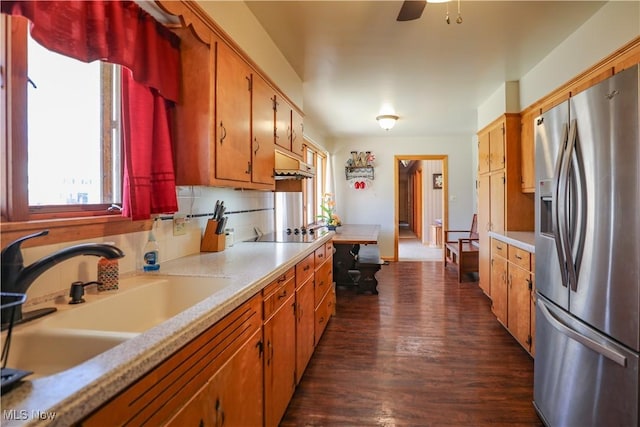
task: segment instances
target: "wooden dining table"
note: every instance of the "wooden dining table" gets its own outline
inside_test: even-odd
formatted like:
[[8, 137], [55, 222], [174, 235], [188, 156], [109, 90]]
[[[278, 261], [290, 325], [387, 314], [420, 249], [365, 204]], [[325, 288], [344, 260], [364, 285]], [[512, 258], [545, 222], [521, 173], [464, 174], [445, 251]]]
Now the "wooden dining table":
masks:
[[357, 269], [356, 262], [356, 255], [360, 251], [361, 245], [375, 247], [375, 252], [378, 253], [377, 247], [380, 225], [358, 224], [346, 224], [337, 228], [333, 239], [333, 243], [335, 251], [333, 256], [334, 280], [337, 286], [358, 286], [354, 281], [354, 276], [348, 273]]

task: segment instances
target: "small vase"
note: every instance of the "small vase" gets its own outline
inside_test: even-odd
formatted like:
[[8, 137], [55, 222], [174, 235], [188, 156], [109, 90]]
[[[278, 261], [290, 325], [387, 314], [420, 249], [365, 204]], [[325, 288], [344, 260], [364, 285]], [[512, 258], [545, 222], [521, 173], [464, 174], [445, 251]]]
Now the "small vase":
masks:
[[337, 227], [336, 225], [328, 225], [327, 228], [328, 226], [328, 230], [333, 231], [335, 231]]

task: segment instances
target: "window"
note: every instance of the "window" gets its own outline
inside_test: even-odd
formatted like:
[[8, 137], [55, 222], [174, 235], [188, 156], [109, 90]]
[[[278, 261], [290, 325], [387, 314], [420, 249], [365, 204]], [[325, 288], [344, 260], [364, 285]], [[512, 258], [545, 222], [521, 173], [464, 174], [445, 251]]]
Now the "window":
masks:
[[0, 37], [0, 56], [3, 73], [2, 97], [3, 103], [0, 118], [2, 122], [2, 220], [14, 222], [102, 215], [108, 215], [107, 208], [121, 201], [122, 176], [121, 157], [119, 68], [114, 65], [100, 62], [86, 63], [49, 51], [31, 39], [28, 33], [28, 20], [2, 14], [2, 25], [10, 29], [11, 37]]
[[32, 212], [43, 212], [61, 209], [59, 205], [95, 205], [96, 210], [105, 210], [104, 205], [121, 202], [121, 181], [119, 119], [119, 94], [117, 66], [97, 61], [86, 63], [49, 51], [27, 36], [27, 63], [29, 80], [27, 102], [28, 188], [29, 207]]
[[326, 154], [312, 145], [307, 145], [305, 153], [305, 161], [310, 164], [314, 165], [316, 169], [316, 174], [314, 178], [308, 179], [305, 182], [304, 194], [305, 200], [305, 212], [308, 224], [317, 222], [317, 217], [320, 213], [320, 207], [322, 196], [325, 192], [326, 160]]

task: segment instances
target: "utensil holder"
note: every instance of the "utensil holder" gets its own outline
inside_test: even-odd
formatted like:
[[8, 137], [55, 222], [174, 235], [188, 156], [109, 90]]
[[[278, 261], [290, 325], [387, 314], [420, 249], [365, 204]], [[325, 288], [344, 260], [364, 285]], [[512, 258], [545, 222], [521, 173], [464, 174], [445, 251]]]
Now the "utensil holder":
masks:
[[225, 243], [226, 237], [224, 233], [220, 234], [216, 234], [216, 230], [220, 221], [208, 220], [204, 235], [201, 242], [201, 252], [217, 252], [225, 250]]

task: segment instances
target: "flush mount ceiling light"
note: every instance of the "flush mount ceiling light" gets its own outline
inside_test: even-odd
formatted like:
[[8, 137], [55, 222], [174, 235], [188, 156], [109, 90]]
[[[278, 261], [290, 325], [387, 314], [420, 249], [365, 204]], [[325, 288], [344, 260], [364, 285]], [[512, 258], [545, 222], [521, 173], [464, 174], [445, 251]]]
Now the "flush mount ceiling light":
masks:
[[381, 128], [388, 131], [389, 130], [394, 127], [394, 126], [396, 122], [399, 118], [399, 116], [395, 115], [386, 114], [384, 115], [380, 115], [375, 118], [378, 122]]

